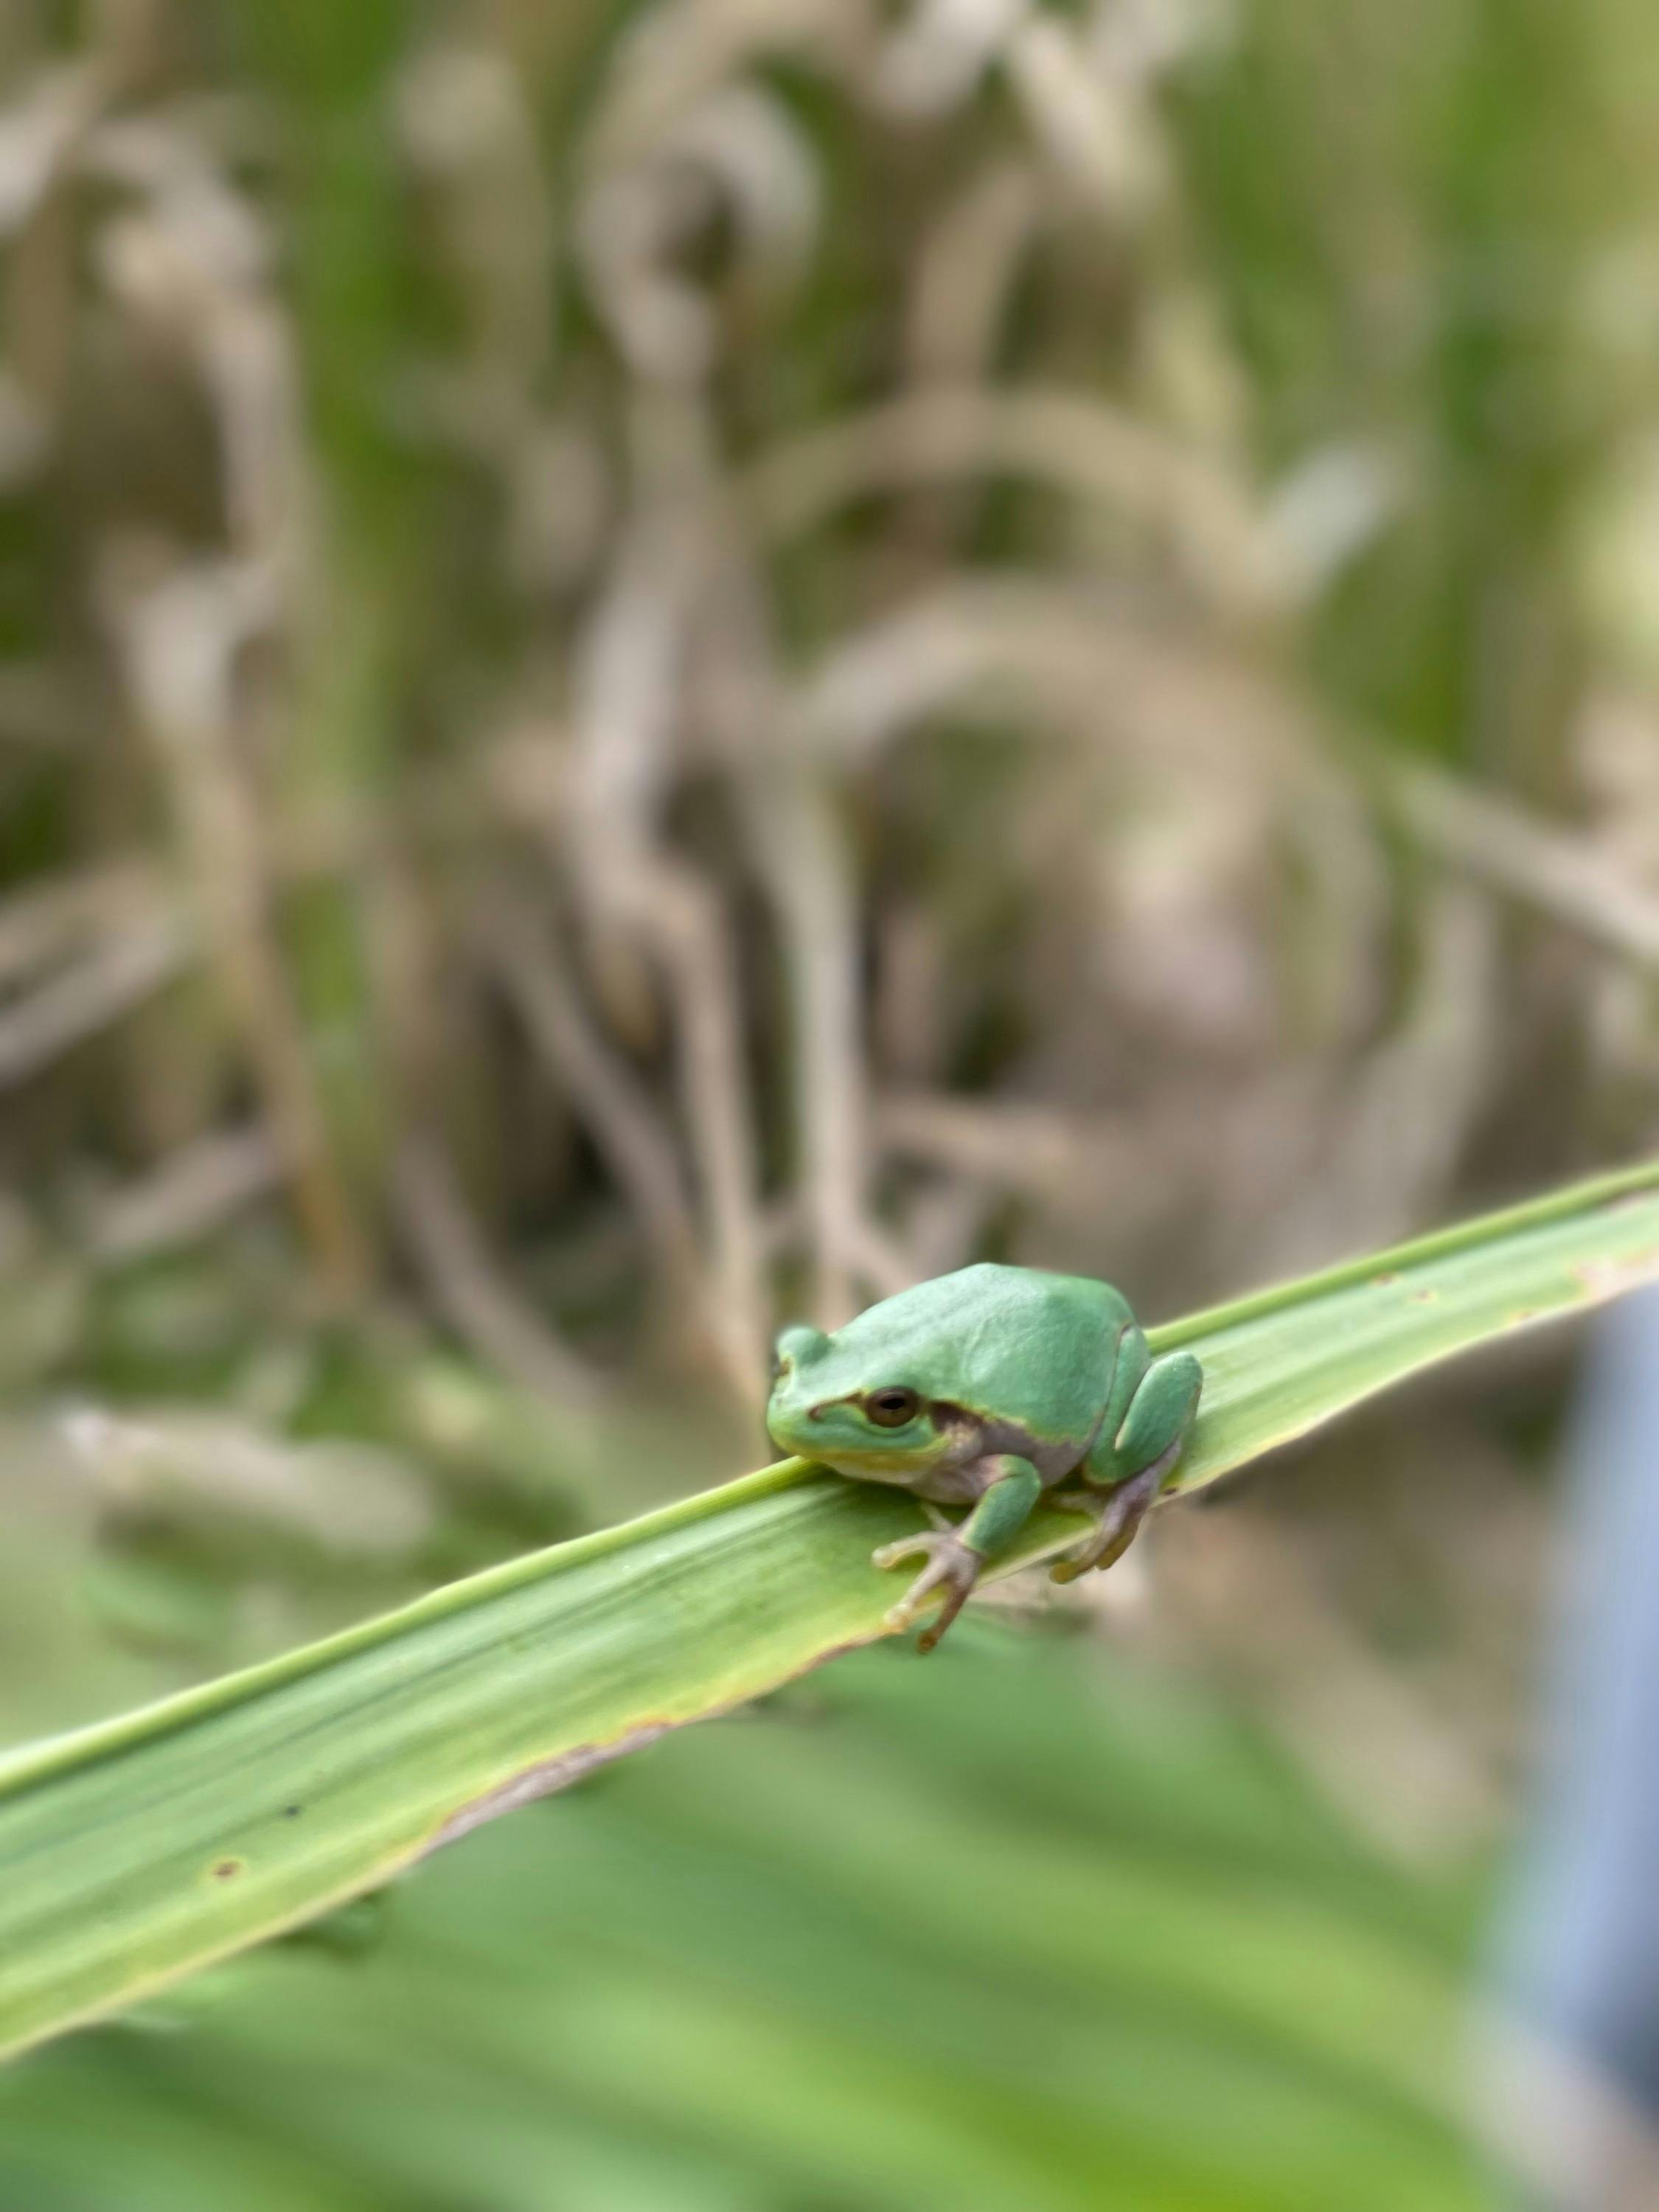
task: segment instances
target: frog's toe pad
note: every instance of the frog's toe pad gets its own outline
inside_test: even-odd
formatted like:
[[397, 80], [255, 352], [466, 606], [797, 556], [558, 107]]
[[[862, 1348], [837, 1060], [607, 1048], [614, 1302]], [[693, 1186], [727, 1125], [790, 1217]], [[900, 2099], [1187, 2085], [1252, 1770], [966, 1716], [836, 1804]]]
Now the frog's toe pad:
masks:
[[872, 1553], [872, 1562], [878, 1570], [890, 1571], [911, 1557], [926, 1555], [929, 1545], [926, 1532], [920, 1532], [915, 1535], [901, 1539], [878, 1547]]
[[920, 1533], [880, 1547], [872, 1555], [872, 1563], [880, 1569], [891, 1569], [911, 1557], [921, 1556], [927, 1562], [902, 1600], [884, 1617], [884, 1626], [896, 1632], [908, 1628], [931, 1598], [943, 1591], [945, 1600], [938, 1616], [918, 1639], [919, 1650], [931, 1651], [951, 1625], [975, 1584], [983, 1564], [982, 1556], [961, 1540], [953, 1530], [948, 1528]]

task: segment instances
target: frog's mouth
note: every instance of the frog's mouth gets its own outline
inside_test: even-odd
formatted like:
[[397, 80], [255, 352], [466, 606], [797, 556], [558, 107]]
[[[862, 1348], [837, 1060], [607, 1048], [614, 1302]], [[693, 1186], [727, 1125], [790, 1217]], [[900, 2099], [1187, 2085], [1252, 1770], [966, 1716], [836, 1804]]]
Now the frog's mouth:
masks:
[[830, 1446], [804, 1449], [799, 1455], [832, 1468], [837, 1473], [856, 1479], [905, 1486], [932, 1471], [939, 1458], [936, 1450], [914, 1449], [907, 1453], [865, 1449], [863, 1446]]
[[830, 1407], [820, 1419], [796, 1416], [768, 1429], [775, 1445], [798, 1456], [828, 1467], [849, 1478], [906, 1486], [925, 1478], [951, 1456], [951, 1439], [933, 1430], [908, 1442], [880, 1440], [866, 1427], [835, 1419], [838, 1408]]

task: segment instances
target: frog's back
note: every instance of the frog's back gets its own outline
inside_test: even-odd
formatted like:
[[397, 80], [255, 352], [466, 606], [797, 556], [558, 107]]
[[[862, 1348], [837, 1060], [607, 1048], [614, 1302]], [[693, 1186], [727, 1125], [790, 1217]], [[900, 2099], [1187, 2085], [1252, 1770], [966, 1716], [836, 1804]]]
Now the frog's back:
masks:
[[881, 1379], [1027, 1426], [1035, 1435], [1053, 1439], [1087, 1437], [1094, 1426], [1109, 1391], [1118, 1336], [1133, 1316], [1122, 1295], [1102, 1281], [1014, 1267], [981, 1263], [914, 1286], [860, 1315], [836, 1336], [837, 1348], [866, 1366], [872, 1357], [882, 1368]]

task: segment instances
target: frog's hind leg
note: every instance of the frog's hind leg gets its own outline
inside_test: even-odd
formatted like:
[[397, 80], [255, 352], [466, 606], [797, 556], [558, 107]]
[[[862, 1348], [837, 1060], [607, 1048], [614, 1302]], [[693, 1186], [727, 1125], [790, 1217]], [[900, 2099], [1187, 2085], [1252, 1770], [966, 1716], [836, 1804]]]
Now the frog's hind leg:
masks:
[[1178, 1457], [1182, 1439], [1177, 1438], [1160, 1458], [1138, 1474], [1117, 1485], [1108, 1492], [1092, 1534], [1077, 1551], [1066, 1556], [1051, 1569], [1051, 1580], [1062, 1583], [1070, 1582], [1095, 1568], [1104, 1569], [1115, 1564], [1127, 1549], [1162, 1487], [1164, 1478]]
[[[1201, 1368], [1191, 1354], [1176, 1353], [1152, 1362], [1139, 1382], [1109, 1449], [1111, 1464], [1127, 1471], [1109, 1488], [1093, 1532], [1079, 1548], [1052, 1568], [1052, 1579], [1065, 1583], [1095, 1568], [1109, 1568], [1127, 1549], [1180, 1455], [1189, 1434], [1201, 1387]], [[1087, 1482], [1091, 1470], [1080, 1470]]]

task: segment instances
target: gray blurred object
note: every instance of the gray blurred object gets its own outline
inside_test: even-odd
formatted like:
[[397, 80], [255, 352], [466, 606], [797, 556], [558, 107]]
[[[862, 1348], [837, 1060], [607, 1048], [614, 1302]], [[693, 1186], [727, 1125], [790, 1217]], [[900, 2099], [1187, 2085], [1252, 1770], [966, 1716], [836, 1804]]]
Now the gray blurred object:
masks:
[[1504, 2164], [1526, 2174], [1551, 2212], [1643, 2212], [1659, 2206], [1659, 1293], [1650, 1291], [1614, 1304], [1597, 1322], [1567, 1439], [1562, 1578], [1548, 1662], [1543, 1755], [1534, 1816], [1504, 1929], [1489, 2117]]

